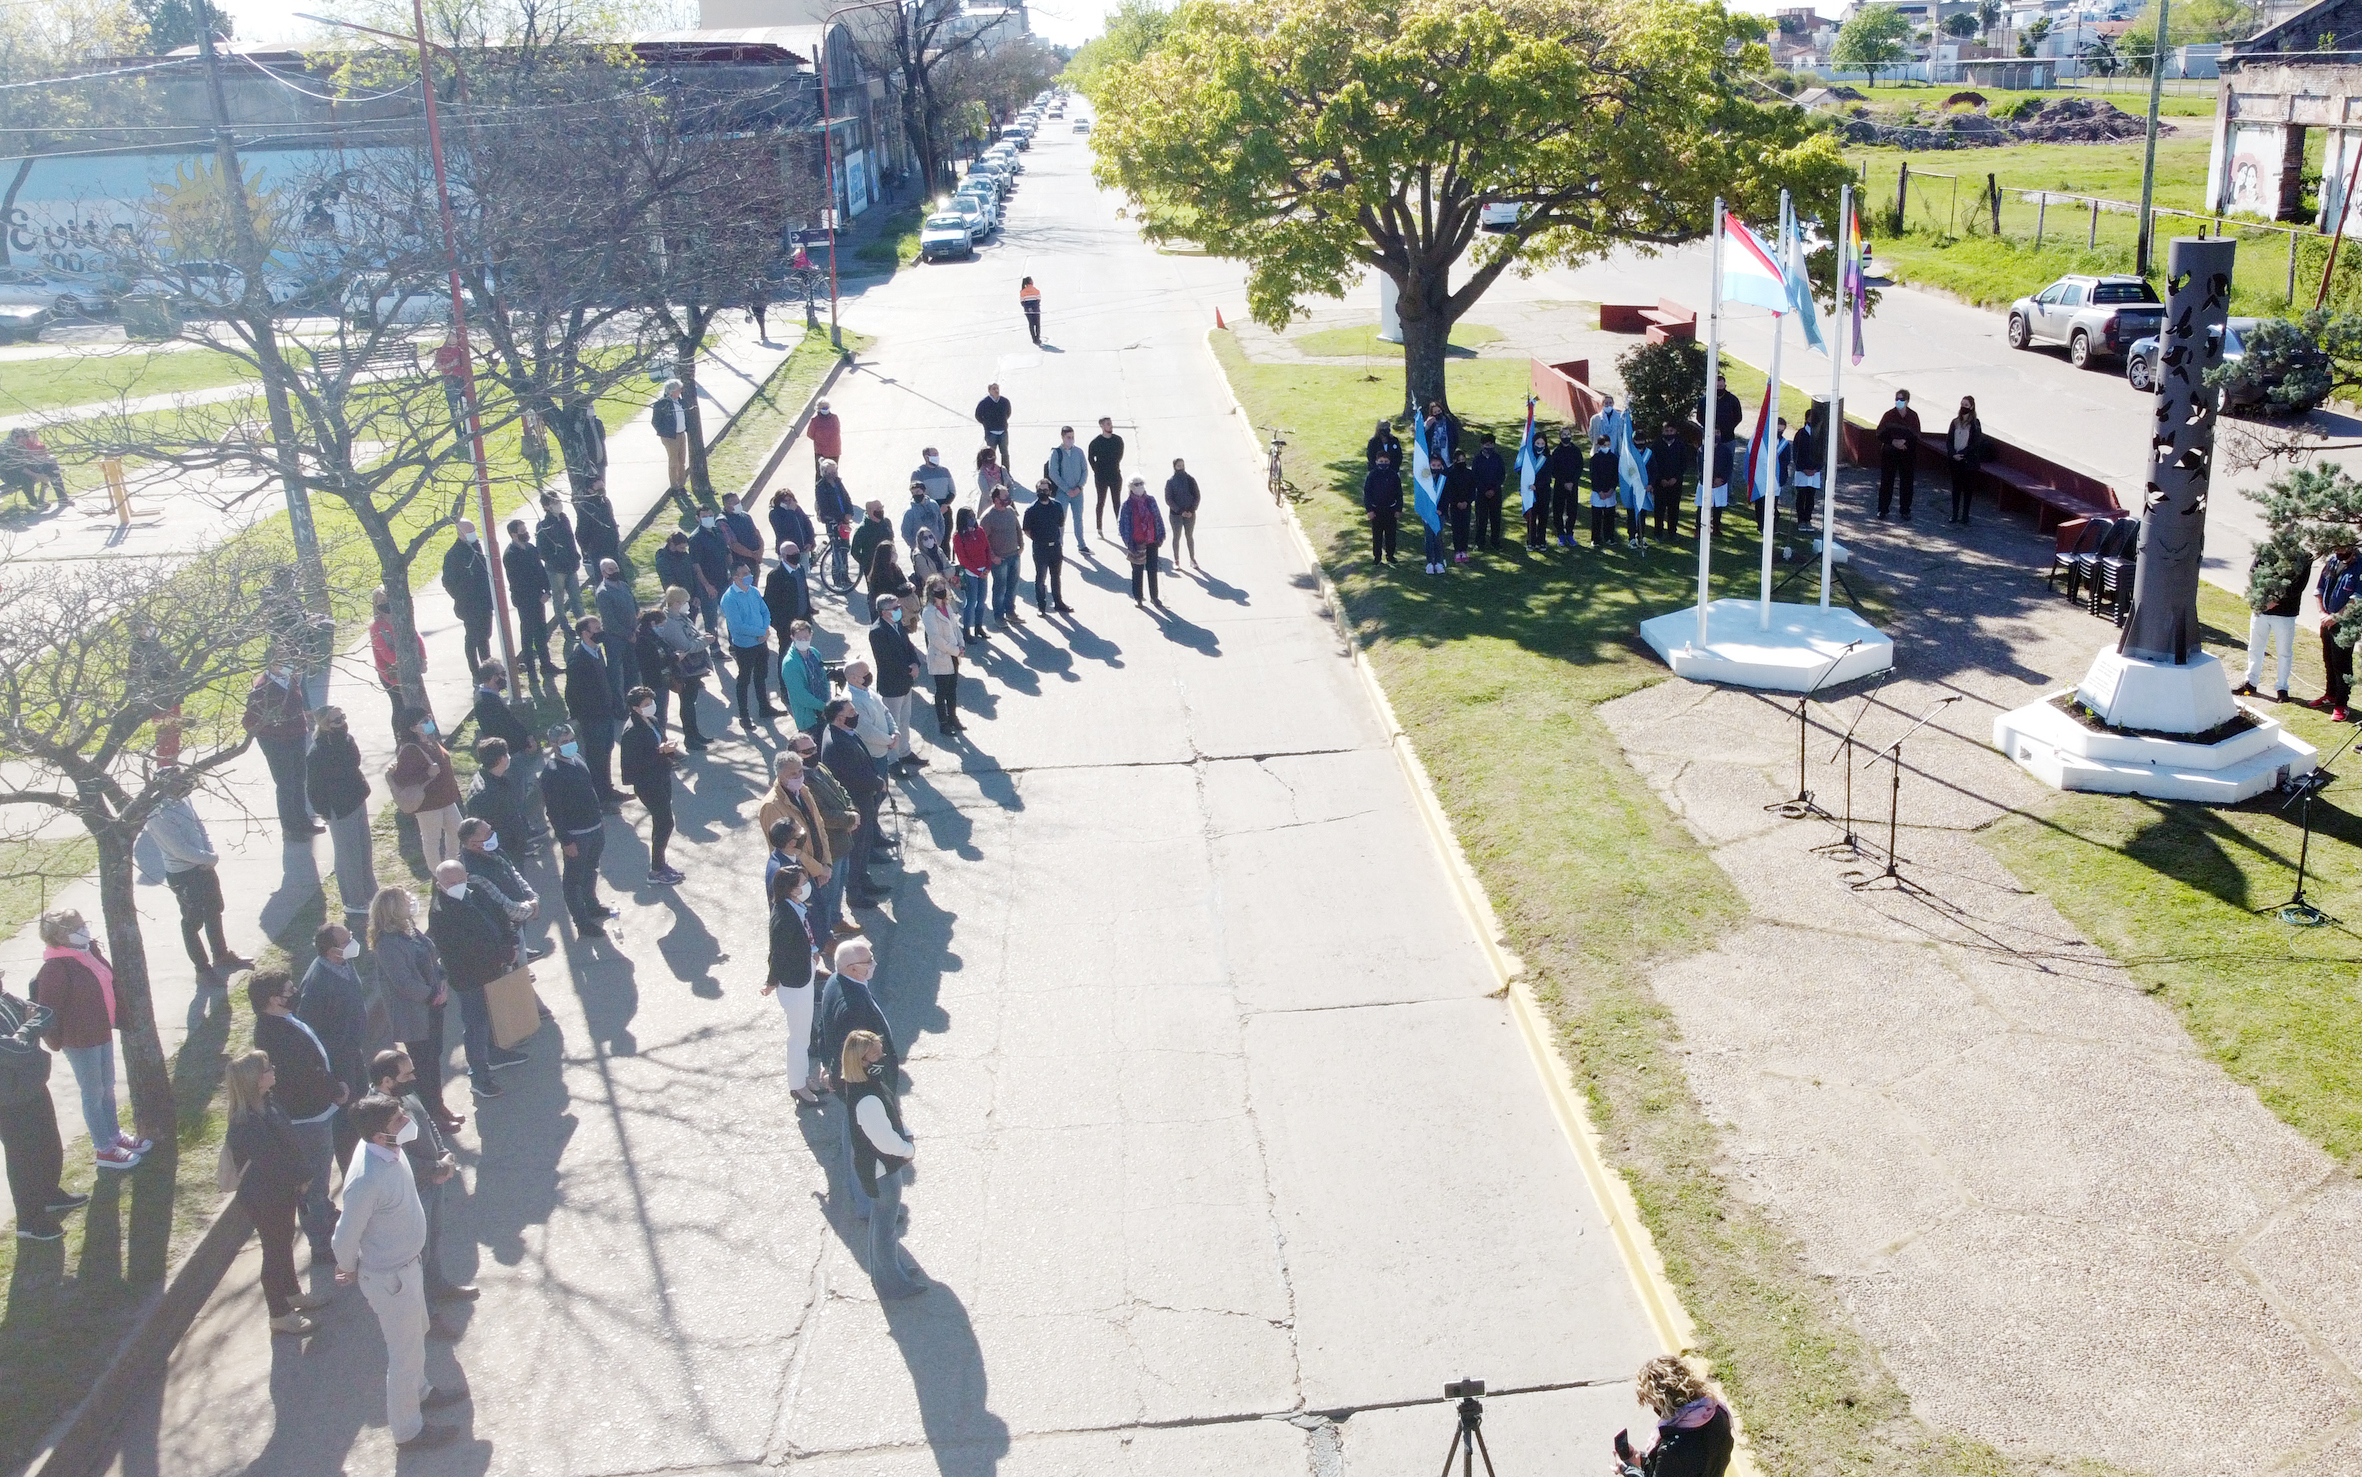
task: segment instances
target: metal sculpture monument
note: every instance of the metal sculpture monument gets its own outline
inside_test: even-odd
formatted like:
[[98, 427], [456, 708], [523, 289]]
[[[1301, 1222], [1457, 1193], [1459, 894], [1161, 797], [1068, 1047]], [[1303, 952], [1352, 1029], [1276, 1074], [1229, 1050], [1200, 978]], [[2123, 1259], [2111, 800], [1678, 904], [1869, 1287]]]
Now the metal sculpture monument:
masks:
[[2207, 373], [2221, 365], [2236, 242], [2229, 239], [2175, 239], [2169, 248], [2167, 313], [2161, 341], [2152, 439], [2130, 616], [2116, 650], [2135, 660], [2186, 664], [2199, 647], [2197, 601], [2220, 391], [2206, 383]]

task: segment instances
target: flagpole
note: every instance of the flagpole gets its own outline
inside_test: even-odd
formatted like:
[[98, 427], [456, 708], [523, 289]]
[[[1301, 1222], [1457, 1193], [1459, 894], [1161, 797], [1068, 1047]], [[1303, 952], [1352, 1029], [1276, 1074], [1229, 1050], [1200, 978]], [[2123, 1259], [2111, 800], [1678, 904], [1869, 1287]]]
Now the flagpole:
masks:
[[1835, 496], [1843, 420], [1841, 411], [1842, 373], [1845, 357], [1847, 255], [1851, 249], [1853, 194], [1851, 184], [1843, 186], [1836, 244], [1838, 292], [1829, 343], [1831, 383], [1827, 424], [1824, 428], [1825, 469], [1820, 501], [1822, 554], [1820, 606], [1830, 608], [1833, 574]]
[[1698, 500], [1698, 586], [1695, 649], [1703, 653], [1708, 644], [1708, 610], [1710, 583], [1712, 462], [1717, 448], [1716, 421], [1719, 356], [1719, 329], [1722, 312], [1722, 283], [1723, 201], [1718, 197], [1714, 200], [1710, 272], [1711, 292], [1701, 426], [1702, 451]]
[[[1771, 622], [1776, 504], [1777, 433], [1778, 413], [1781, 403], [1781, 359], [1788, 313], [1775, 313], [1773, 338], [1769, 366], [1769, 390], [1766, 413], [1773, 423], [1764, 429], [1764, 442], [1771, 469], [1771, 486], [1763, 486], [1763, 469], [1752, 469], [1761, 499], [1759, 507], [1763, 539], [1761, 562], [1759, 628], [1768, 632]], [[1779, 250], [1786, 255], [1789, 235], [1789, 194], [1783, 189], [1781, 196]], [[1784, 272], [1792, 266], [1792, 262], [1784, 259], [1779, 263]]]

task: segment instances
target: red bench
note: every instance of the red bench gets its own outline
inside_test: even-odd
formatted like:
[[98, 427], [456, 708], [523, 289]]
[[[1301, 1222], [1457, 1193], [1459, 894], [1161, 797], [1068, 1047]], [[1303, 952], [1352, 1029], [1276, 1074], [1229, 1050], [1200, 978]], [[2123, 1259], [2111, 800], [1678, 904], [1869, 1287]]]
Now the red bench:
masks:
[[1671, 299], [1660, 299], [1655, 305], [1617, 304], [1602, 304], [1598, 312], [1602, 331], [1645, 334], [1649, 343], [1662, 343], [1677, 339], [1690, 340], [1696, 337], [1697, 313]]
[[1565, 422], [1584, 427], [1603, 405], [1601, 395], [1588, 384], [1589, 363], [1585, 359], [1550, 365], [1536, 359], [1531, 361], [1530, 374], [1532, 391], [1543, 410], [1554, 413]]
[[[2034, 512], [2038, 531], [2047, 531], [2064, 520], [2115, 516], [2125, 511], [2112, 486], [1987, 433], [1988, 455], [1980, 468], [1999, 508], [2025, 507]], [[1916, 469], [1922, 483], [1943, 477], [1938, 487], [1948, 487], [1949, 463], [1942, 431], [1921, 431]], [[1847, 420], [1843, 445], [1847, 459], [1859, 467], [1878, 467], [1881, 453], [1872, 427]]]

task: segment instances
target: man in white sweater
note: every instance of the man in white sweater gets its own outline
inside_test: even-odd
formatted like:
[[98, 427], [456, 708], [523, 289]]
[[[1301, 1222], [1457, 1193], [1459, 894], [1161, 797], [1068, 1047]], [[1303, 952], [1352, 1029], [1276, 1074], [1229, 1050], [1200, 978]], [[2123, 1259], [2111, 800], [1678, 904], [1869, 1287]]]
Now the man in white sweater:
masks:
[[422, 1259], [427, 1233], [426, 1214], [401, 1145], [417, 1128], [396, 1098], [373, 1092], [351, 1107], [351, 1121], [361, 1140], [345, 1172], [342, 1211], [332, 1238], [339, 1285], [358, 1282], [380, 1324], [387, 1349], [387, 1424], [400, 1450], [423, 1450], [448, 1444], [458, 1434], [455, 1427], [426, 1427], [423, 1412], [455, 1404], [466, 1397], [465, 1390], [437, 1391], [425, 1376], [425, 1340], [429, 1324]]

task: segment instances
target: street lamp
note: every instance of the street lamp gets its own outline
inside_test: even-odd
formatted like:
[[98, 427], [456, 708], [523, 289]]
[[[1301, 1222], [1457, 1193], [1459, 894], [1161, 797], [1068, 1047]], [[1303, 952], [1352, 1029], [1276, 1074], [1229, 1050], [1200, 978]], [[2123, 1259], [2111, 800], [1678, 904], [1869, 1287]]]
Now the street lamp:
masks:
[[[816, 62], [822, 89], [823, 184], [828, 200], [828, 217], [830, 225], [829, 260], [831, 299], [830, 326], [832, 345], [841, 355], [843, 350], [838, 314], [837, 236], [841, 228], [836, 196], [833, 154], [833, 124], [829, 72], [829, 26], [841, 15], [861, 10], [899, 8], [904, 0], [861, 0], [829, 11], [823, 18]], [[933, 189], [931, 180], [923, 188]]]
[[[300, 13], [297, 18], [416, 46], [430, 150], [437, 187], [441, 227], [448, 260], [448, 282], [454, 331], [457, 341], [468, 432], [476, 481], [483, 546], [489, 551], [497, 549], [497, 529], [467, 327], [458, 247], [440, 134], [436, 98], [428, 61], [429, 50], [441, 53], [452, 63], [462, 98], [466, 88], [456, 52], [427, 40], [422, 0], [413, 0], [415, 36], [409, 38], [356, 23]], [[518, 671], [503, 566], [496, 554], [488, 552], [486, 561], [492, 586], [504, 660], [513, 696], [523, 695], [523, 675]]]

